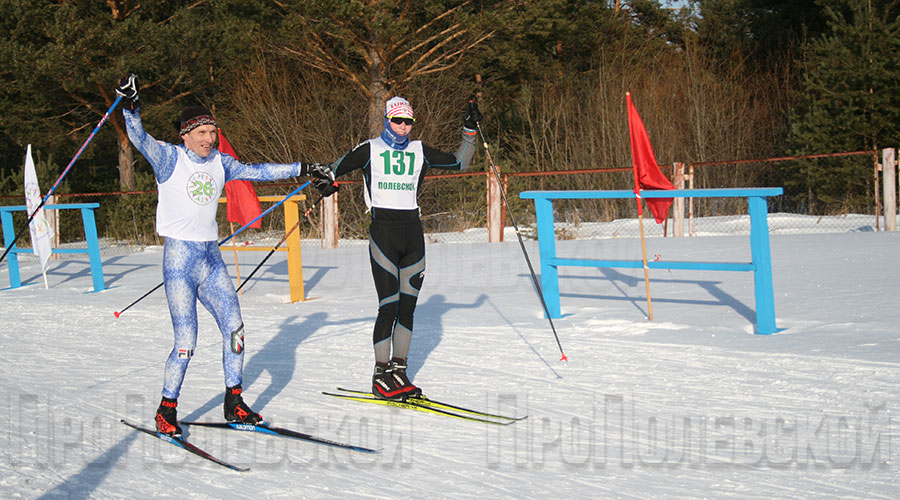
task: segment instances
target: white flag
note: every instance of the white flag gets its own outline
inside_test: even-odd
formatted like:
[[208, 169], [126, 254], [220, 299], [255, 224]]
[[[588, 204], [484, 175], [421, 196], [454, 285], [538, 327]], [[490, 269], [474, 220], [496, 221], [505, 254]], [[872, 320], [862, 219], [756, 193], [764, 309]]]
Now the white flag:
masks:
[[[34, 215], [29, 227], [34, 251], [40, 258], [42, 273], [46, 271], [52, 251], [50, 227], [42, 209]], [[27, 147], [24, 180], [26, 203], [29, 216], [40, 205], [42, 198], [32, 157], [30, 143]]]

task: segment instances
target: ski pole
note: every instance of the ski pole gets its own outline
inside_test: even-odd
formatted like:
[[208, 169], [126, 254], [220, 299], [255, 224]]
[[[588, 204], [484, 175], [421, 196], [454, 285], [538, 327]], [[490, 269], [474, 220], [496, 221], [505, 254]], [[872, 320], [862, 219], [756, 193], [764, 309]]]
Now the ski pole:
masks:
[[235, 292], [239, 292], [243, 287], [254, 275], [261, 267], [288, 238], [299, 226], [301, 223], [324, 197], [320, 196], [307, 210], [294, 225], [285, 235], [268, 253], [261, 261], [241, 283]]
[[[510, 217], [522, 251], [529, 269], [534, 286], [552, 330], [561, 354], [560, 361], [568, 361], [567, 355], [565, 355], [549, 311], [544, 298], [542, 289], [537, 278], [532, 264], [523, 241], [518, 225], [512, 211], [505, 192], [501, 187], [500, 191], [508, 213]], [[487, 142], [481, 129], [480, 123], [476, 121], [476, 127], [481, 138], [490, 167], [492, 172], [496, 178], [498, 185], [502, 186], [502, 181], [492, 159]]]
[[307, 181], [301, 185], [255, 218], [221, 241], [217, 244], [220, 246], [227, 242], [242, 232], [252, 224], [285, 202], [291, 197], [309, 185], [312, 181]]
[[[291, 192], [282, 199], [273, 205], [249, 222], [245, 224], [226, 238], [218, 242], [218, 247], [230, 240], [243, 231], [252, 224], [285, 202], [291, 197], [309, 185], [312, 181], [307, 181]], [[120, 311], [114, 311], [114, 317], [119, 318], [121, 314], [158, 289], [163, 286], [164, 282], [159, 284]]]
[[118, 95], [115, 100], [72, 159], [54, 183], [35, 210], [29, 216], [25, 224], [15, 235], [11, 243], [6, 248], [0, 258], [0, 262], [2, 262], [11, 249], [28, 228], [38, 211], [40, 211], [55, 191], [65, 176], [69, 171], [101, 127], [106, 121], [123, 97]]
[[114, 314], [117, 319], [120, 315], [136, 304], [143, 299], [151, 294], [158, 289], [163, 286], [164, 282], [157, 285], [149, 291], [147, 292], [120, 311], [115, 311]]

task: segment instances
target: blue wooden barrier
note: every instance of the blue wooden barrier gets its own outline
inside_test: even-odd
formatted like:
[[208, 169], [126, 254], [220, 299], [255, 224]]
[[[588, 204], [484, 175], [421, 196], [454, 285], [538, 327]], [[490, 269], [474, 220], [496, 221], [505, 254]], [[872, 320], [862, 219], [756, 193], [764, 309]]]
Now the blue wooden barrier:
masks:
[[[714, 197], [746, 197], [751, 221], [750, 234], [751, 262], [679, 262], [647, 261], [648, 268], [657, 269], [706, 270], [713, 271], [754, 271], [756, 311], [756, 333], [761, 334], [771, 334], [776, 331], [769, 236], [767, 220], [767, 197], [783, 195], [783, 188], [744, 188], [740, 189], [700, 189], [653, 191], [641, 191], [641, 198]], [[557, 199], [634, 199], [635, 193], [629, 190], [610, 191], [526, 191], [519, 194], [522, 199], [534, 199], [536, 212], [541, 268], [541, 281], [545, 301], [552, 318], [561, 318], [558, 266], [567, 266], [623, 268], [643, 268], [643, 260], [601, 260], [566, 258], [557, 258], [552, 200]]]
[[[52, 253], [88, 253], [93, 283], [93, 292], [101, 291], [105, 289], [94, 211], [100, 203], [79, 203], [77, 204], [47, 204], [42, 209], [80, 209], [88, 249], [73, 249], [53, 248]], [[26, 205], [18, 206], [0, 206], [0, 217], [5, 245], [10, 245], [15, 238], [15, 228], [13, 224], [13, 211], [27, 211]], [[21, 280], [17, 253], [34, 253], [32, 248], [20, 248], [13, 246], [6, 258], [9, 270], [10, 288], [16, 288], [21, 286]]]

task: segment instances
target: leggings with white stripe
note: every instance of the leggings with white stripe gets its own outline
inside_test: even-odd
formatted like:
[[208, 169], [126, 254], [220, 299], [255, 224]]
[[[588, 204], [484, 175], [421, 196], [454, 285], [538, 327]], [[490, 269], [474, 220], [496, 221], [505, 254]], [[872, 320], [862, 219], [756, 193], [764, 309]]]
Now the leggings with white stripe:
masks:
[[425, 261], [425, 246], [422, 226], [416, 210], [414, 216], [401, 216], [400, 220], [379, 218], [386, 211], [373, 208], [374, 217], [369, 231], [370, 235], [369, 244], [372, 273], [379, 301], [379, 306], [373, 334], [373, 339], [376, 363], [388, 363], [391, 357], [407, 359], [413, 328], [413, 319], [418, 295], [424, 279]]

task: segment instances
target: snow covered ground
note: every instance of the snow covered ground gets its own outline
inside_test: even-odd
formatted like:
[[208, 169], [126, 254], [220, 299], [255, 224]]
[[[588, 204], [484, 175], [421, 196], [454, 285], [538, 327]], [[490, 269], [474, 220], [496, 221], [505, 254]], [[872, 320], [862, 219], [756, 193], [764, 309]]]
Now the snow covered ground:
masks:
[[[898, 418], [900, 403], [900, 313], [896, 301], [900, 234], [861, 230], [834, 234], [787, 234], [770, 218], [778, 334], [754, 335], [753, 279], [749, 272], [651, 271], [654, 322], [648, 322], [641, 270], [561, 268], [563, 318], [553, 321], [570, 362], [563, 364], [548, 321], [544, 318], [514, 233], [501, 244], [432, 244], [417, 315], [409, 372], [431, 398], [529, 418], [509, 426], [499, 427], [330, 398], [319, 393], [339, 386], [367, 388], [372, 368], [371, 331], [377, 306], [365, 245], [349, 244], [333, 251], [304, 247], [304, 273], [308, 302], [289, 304], [284, 254], [277, 253], [247, 287], [241, 301], [246, 331], [245, 400], [274, 424], [382, 450], [366, 455], [277, 437], [195, 427], [187, 437], [197, 445], [252, 470], [234, 473], [119, 424], [120, 417], [150, 424], [159, 400], [163, 363], [171, 346], [171, 327], [162, 291], [154, 293], [117, 319], [112, 315], [160, 282], [161, 248], [104, 257], [107, 291], [93, 294], [86, 257], [51, 262], [48, 291], [33, 260], [23, 259], [23, 288], [0, 290], [0, 348], [6, 353], [0, 395], [0, 498], [570, 498], [900, 498]], [[220, 420], [223, 389], [219, 336], [209, 315], [201, 311], [199, 343], [179, 401], [180, 419]], [[664, 260], [750, 260], [747, 236], [648, 239], [648, 253]], [[639, 239], [560, 241], [559, 256], [640, 259]], [[245, 276], [264, 254], [241, 253], [241, 273]], [[537, 243], [525, 244], [537, 266]], [[9, 272], [2, 264], [0, 282], [6, 287]]]

